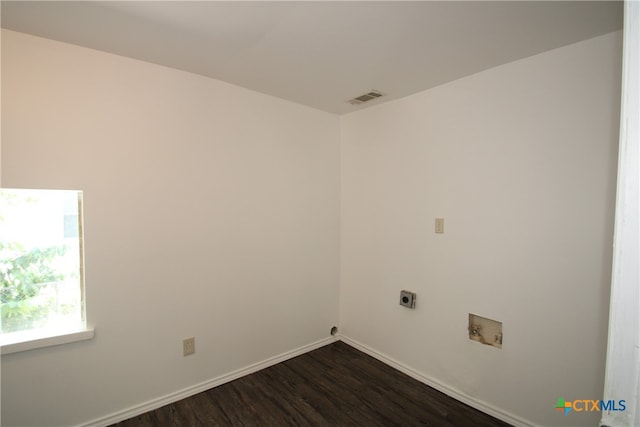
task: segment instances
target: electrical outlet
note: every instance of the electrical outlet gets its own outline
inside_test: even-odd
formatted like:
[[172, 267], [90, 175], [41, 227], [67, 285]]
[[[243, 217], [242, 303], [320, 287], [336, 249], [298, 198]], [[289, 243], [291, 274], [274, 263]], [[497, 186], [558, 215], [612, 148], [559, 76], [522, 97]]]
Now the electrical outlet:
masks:
[[443, 234], [444, 232], [444, 218], [435, 218], [435, 233], [439, 234]]
[[183, 341], [183, 356], [185, 356], [190, 355], [195, 353], [195, 337], [191, 337], [189, 338], [185, 338]]
[[416, 296], [416, 294], [410, 291], [404, 290], [402, 290], [400, 294], [400, 305], [408, 308], [413, 309], [415, 308]]

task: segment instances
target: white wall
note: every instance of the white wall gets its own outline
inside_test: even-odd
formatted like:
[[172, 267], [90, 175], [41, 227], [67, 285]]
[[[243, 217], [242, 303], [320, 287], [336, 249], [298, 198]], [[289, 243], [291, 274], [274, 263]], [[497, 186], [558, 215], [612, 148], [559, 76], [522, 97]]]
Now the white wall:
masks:
[[621, 124], [618, 169], [611, 300], [604, 394], [605, 398], [617, 401], [621, 399], [626, 400], [627, 411], [621, 412], [608, 411], [602, 414], [601, 426], [627, 427], [640, 426], [640, 290], [639, 286], [640, 278], [639, 262], [640, 258], [639, 236], [640, 156], [639, 152], [640, 132], [640, 87], [638, 79], [640, 72], [640, 2], [626, 1], [624, 7], [624, 55], [622, 80]]
[[[69, 425], [80, 423], [162, 396], [328, 337], [330, 328], [338, 322], [339, 120], [336, 116], [192, 74], [61, 43], [2, 30], [2, 184], [6, 187], [83, 189], [85, 193], [86, 271], [88, 322], [97, 329], [94, 340], [2, 356], [2, 421], [4, 425]], [[196, 336], [196, 355], [182, 357], [182, 338]]]
[[[403, 99], [342, 116], [342, 244], [340, 330], [346, 337], [406, 366], [431, 381], [454, 390], [475, 403], [484, 404], [528, 422], [546, 426], [597, 425], [600, 413], [564, 415], [553, 409], [557, 399], [602, 399], [611, 260], [619, 104], [621, 33], [613, 33], [501, 66]], [[504, 348], [498, 349], [470, 341], [466, 333], [468, 312], [503, 321]], [[398, 305], [400, 289], [417, 291], [417, 307], [413, 312]], [[433, 234], [435, 217], [445, 217], [445, 235]]]
[[[81, 188], [85, 191], [88, 318], [97, 331], [94, 340], [2, 356], [2, 420], [5, 425], [71, 425], [107, 415], [325, 338], [337, 320], [340, 295], [340, 333], [471, 399], [539, 425], [596, 425], [599, 414], [563, 416], [553, 409], [556, 399], [600, 399], [602, 393], [610, 272], [620, 76], [620, 34], [607, 35], [492, 69], [413, 96], [345, 116], [340, 120], [334, 116], [195, 75], [9, 31], [2, 31], [2, 184], [7, 187]], [[468, 312], [504, 321], [504, 346], [500, 351], [468, 340], [466, 326]], [[418, 307], [412, 312], [397, 305], [401, 288], [418, 292]], [[181, 339], [195, 334], [198, 353], [182, 358]], [[445, 235], [433, 235], [433, 217], [445, 217]], [[339, 202], [342, 206], [342, 245], [338, 244]], [[338, 255], [342, 251], [341, 289], [338, 293]], [[340, 131], [342, 135], [342, 174], [339, 162]]]

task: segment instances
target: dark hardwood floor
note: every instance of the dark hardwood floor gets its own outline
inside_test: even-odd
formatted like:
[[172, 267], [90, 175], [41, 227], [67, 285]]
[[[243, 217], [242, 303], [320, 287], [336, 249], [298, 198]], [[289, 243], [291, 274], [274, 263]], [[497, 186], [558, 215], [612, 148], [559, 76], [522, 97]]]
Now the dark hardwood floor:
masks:
[[342, 342], [337, 342], [220, 386], [117, 424], [118, 427], [173, 426], [387, 426], [489, 427], [509, 426], [503, 422], [461, 403], [353, 348]]

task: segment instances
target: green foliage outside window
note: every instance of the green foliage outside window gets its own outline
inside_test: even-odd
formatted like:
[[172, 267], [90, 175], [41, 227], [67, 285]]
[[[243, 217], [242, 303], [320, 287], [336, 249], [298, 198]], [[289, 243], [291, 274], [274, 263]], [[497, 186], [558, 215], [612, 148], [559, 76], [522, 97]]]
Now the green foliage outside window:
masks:
[[66, 251], [65, 246], [42, 248], [34, 248], [27, 251], [18, 243], [0, 242], [0, 291], [2, 332], [12, 332], [36, 327], [39, 321], [45, 320], [56, 303], [55, 296], [45, 293], [47, 285], [65, 280], [65, 276], [52, 267], [52, 262], [57, 258], [64, 255]]
[[2, 335], [16, 332], [46, 329], [50, 330], [77, 326], [82, 320], [82, 284], [80, 276], [81, 248], [79, 226], [81, 195], [78, 191], [54, 190], [23, 190], [2, 188], [0, 194], [0, 332]]

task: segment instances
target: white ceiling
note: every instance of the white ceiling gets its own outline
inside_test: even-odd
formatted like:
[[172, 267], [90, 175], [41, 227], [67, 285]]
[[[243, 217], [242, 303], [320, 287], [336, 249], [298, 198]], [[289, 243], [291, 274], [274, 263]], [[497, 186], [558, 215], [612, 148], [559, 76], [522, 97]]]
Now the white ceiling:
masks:
[[[207, 1], [2, 1], [2, 27], [117, 54], [200, 74], [333, 113], [340, 114], [412, 94], [479, 71], [565, 45], [620, 29], [622, 25], [622, 3], [610, 1], [527, 2], [521, 1], [410, 1], [287, 1], [283, 2]], [[360, 106], [350, 105], [347, 100], [372, 90], [379, 90], [388, 96]]]

